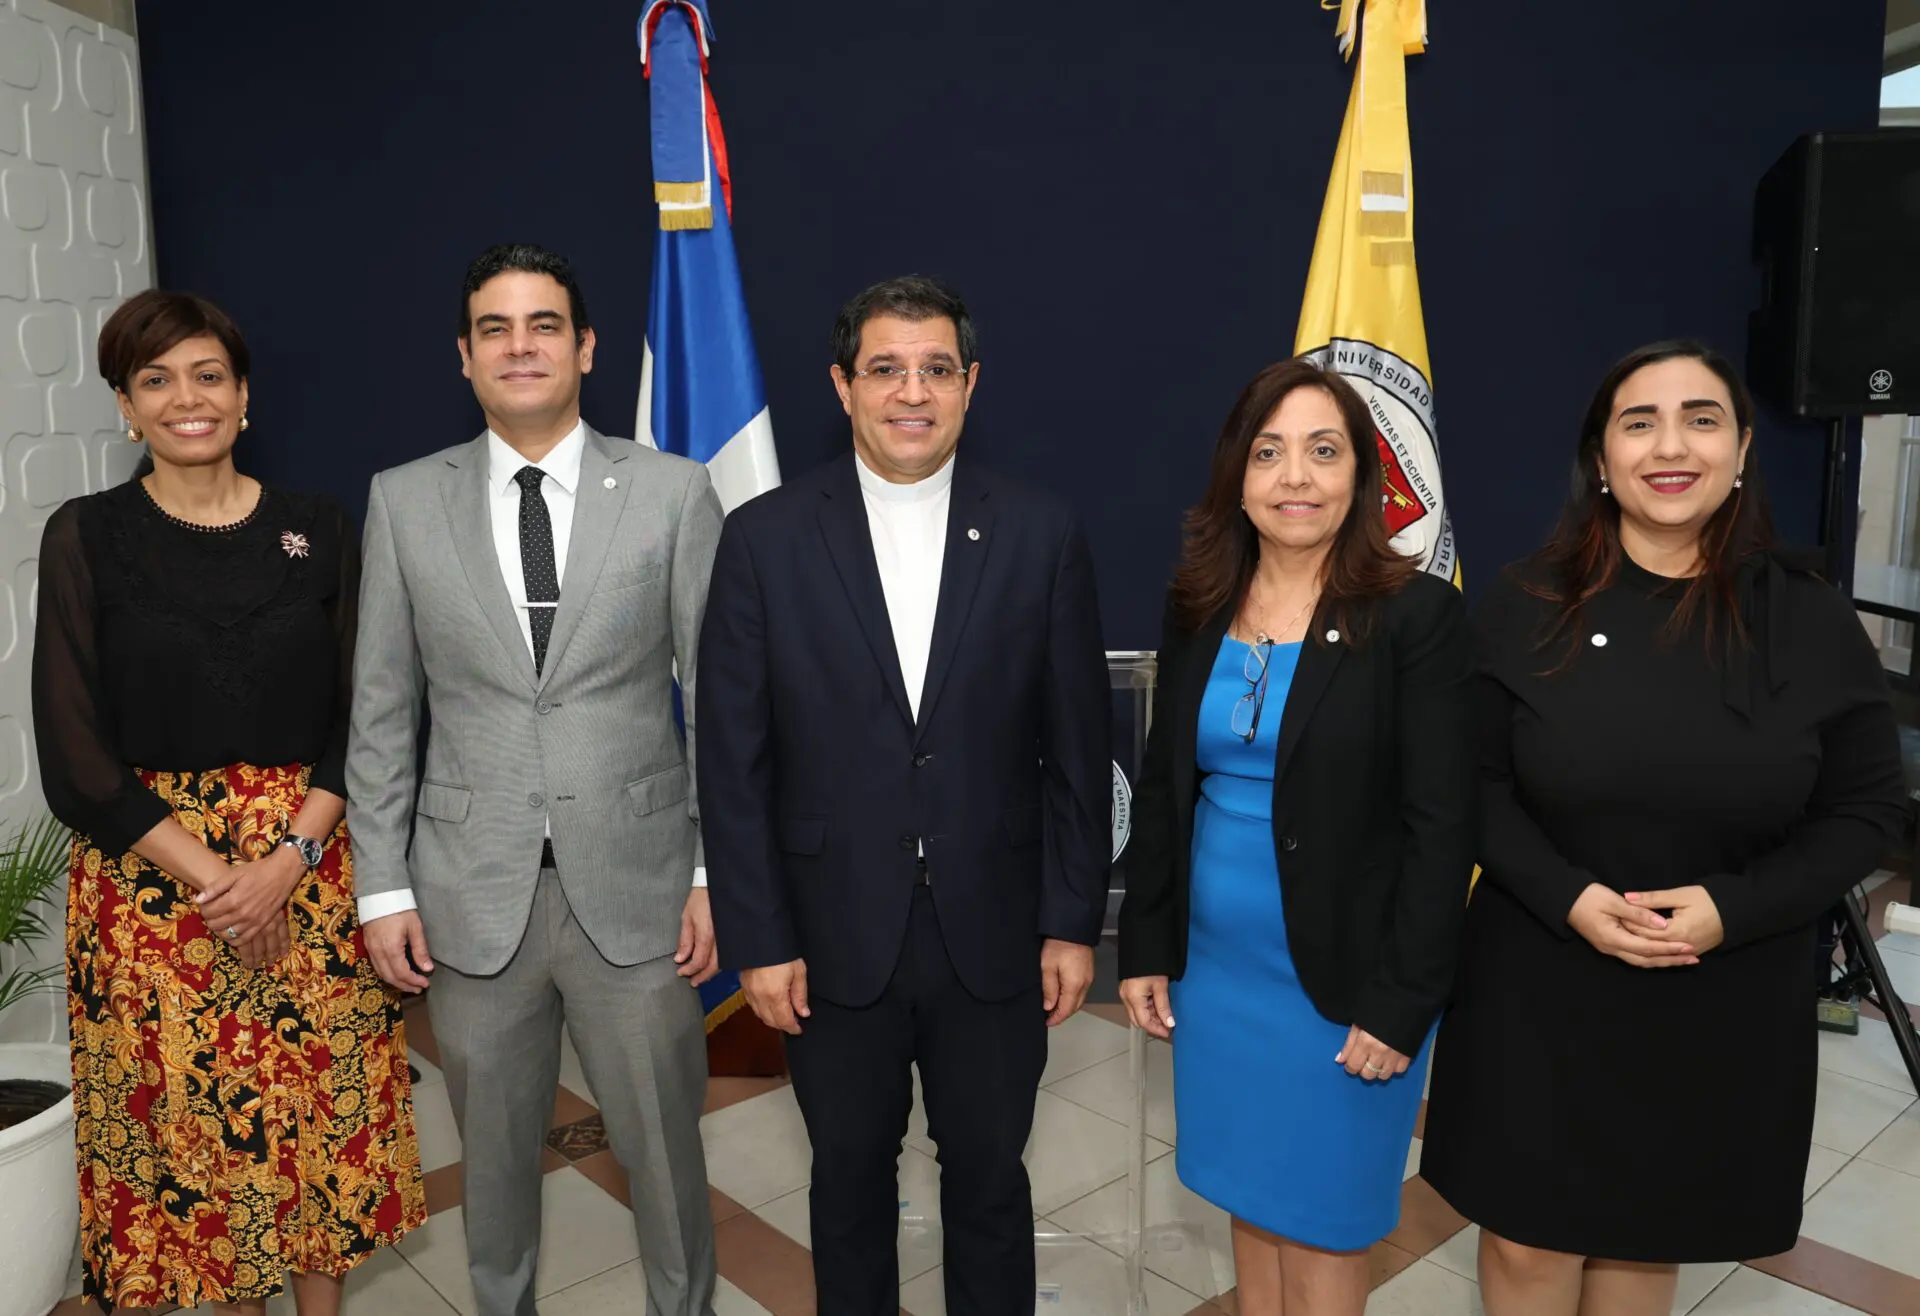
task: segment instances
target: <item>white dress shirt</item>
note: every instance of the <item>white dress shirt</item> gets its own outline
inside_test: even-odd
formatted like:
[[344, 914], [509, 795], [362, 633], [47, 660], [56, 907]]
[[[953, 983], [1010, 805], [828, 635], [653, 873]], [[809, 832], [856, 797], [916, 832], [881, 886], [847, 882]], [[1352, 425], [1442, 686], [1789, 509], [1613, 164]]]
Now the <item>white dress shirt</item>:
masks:
[[[519, 515], [522, 490], [515, 477], [526, 466], [535, 465], [545, 474], [540, 487], [548, 508], [552, 528], [557, 582], [564, 589], [564, 579], [586, 439], [584, 422], [580, 422], [538, 462], [532, 464], [490, 429], [487, 435], [487, 481], [493, 538], [503, 580], [530, 655], [534, 649], [521, 554]], [[411, 888], [402, 888], [361, 897], [356, 902], [361, 924], [417, 907]], [[694, 886], [706, 886], [705, 869], [694, 870]], [[552, 836], [549, 817], [545, 835]]]
[[892, 484], [871, 471], [862, 458], [855, 463], [866, 508], [870, 532], [901, 672], [913, 716], [917, 719], [924, 688], [942, 574], [955, 459], [950, 458], [938, 472], [913, 484]]
[[488, 431], [488, 485], [493, 537], [502, 576], [530, 656], [534, 650], [522, 561], [519, 518], [522, 490], [515, 476], [528, 465], [537, 466], [545, 476], [540, 485], [551, 520], [557, 584], [563, 587], [585, 441], [584, 423], [579, 423], [537, 463], [530, 463], [495, 433]]

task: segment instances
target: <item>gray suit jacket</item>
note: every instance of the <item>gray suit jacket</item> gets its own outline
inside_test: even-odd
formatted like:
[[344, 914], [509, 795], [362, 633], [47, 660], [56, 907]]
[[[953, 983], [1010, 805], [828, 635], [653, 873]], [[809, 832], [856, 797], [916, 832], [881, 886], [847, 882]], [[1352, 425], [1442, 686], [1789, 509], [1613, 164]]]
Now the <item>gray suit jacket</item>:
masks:
[[[539, 678], [508, 595], [491, 529], [486, 436], [375, 476], [369, 498], [346, 776], [357, 895], [412, 886], [434, 958], [470, 975], [503, 969], [522, 939], [537, 881], [546, 818], [566, 898], [595, 947], [613, 964], [635, 964], [673, 952], [694, 868], [703, 862], [693, 777], [696, 646], [723, 513], [702, 464], [588, 430], [566, 565], [544, 668]], [[423, 707], [432, 709], [424, 778], [416, 778], [416, 748]], [[684, 702], [685, 744], [675, 730], [671, 691], [677, 666]]]

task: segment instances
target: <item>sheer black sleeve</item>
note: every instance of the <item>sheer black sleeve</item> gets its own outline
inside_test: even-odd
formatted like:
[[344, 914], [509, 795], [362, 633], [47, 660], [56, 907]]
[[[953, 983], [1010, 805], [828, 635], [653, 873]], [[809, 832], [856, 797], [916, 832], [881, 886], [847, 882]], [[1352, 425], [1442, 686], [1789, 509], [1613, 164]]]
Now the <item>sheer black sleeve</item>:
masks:
[[102, 693], [98, 606], [81, 533], [81, 507], [71, 500], [51, 516], [41, 546], [35, 639], [31, 673], [33, 724], [43, 790], [51, 811], [63, 824], [88, 836], [105, 854], [121, 854], [171, 813], [167, 804], [147, 788], [118, 753]]
[[346, 798], [345, 765], [352, 698], [352, 683], [358, 616], [361, 565], [358, 533], [341, 507], [329, 501], [315, 521], [331, 523], [327, 530], [338, 542], [338, 571], [333, 596], [324, 603], [337, 648], [337, 666], [326, 748], [310, 774], [310, 786]]

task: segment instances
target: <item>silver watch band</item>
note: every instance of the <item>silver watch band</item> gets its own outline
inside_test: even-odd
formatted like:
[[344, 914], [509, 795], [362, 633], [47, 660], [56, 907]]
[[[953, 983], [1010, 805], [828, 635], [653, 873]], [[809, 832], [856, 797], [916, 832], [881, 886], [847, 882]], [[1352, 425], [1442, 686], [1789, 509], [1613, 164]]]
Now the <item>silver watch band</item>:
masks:
[[310, 871], [318, 867], [324, 853], [324, 844], [319, 841], [289, 834], [282, 839], [281, 845], [294, 849], [300, 855], [303, 862]]

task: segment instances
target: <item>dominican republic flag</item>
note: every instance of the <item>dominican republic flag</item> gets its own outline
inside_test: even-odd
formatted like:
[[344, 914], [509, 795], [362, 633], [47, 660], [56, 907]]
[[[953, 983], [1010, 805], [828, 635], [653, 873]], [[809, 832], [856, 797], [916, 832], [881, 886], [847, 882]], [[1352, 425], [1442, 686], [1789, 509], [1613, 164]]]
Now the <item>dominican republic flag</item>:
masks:
[[[731, 235], [731, 199], [726, 148], [715, 103], [705, 78], [713, 38], [707, 0], [650, 0], [637, 23], [640, 57], [649, 88], [653, 177], [658, 220], [635, 434], [639, 442], [706, 463], [720, 503], [726, 511], [777, 485], [780, 479], [766, 400]], [[723, 972], [700, 988], [709, 1033], [745, 1004], [736, 973]]]
[[780, 482], [771, 425], [731, 234], [731, 195], [726, 148], [717, 108], [705, 78], [714, 34], [706, 0], [650, 0], [637, 23], [640, 55], [650, 94], [652, 162], [658, 221], [635, 435], [641, 442], [706, 463], [722, 507], [728, 511]]

